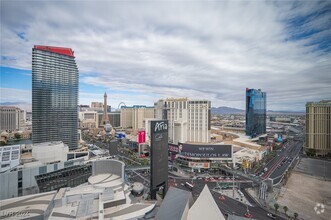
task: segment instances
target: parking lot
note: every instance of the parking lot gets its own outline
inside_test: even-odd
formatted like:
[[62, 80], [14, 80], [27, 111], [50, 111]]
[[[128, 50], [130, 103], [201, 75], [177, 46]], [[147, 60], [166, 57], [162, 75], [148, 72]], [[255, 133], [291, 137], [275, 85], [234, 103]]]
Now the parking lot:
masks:
[[327, 180], [331, 180], [331, 169], [329, 169], [331, 166], [331, 161], [317, 159], [309, 158], [302, 158], [298, 165], [296, 166], [295, 170], [306, 174], [321, 178]]

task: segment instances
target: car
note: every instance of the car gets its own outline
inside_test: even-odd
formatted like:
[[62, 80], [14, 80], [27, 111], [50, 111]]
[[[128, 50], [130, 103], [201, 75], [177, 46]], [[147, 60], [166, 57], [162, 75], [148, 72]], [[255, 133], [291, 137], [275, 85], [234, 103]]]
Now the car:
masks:
[[223, 201], [225, 200], [225, 197], [223, 195], [218, 198]]
[[252, 218], [253, 217], [252, 214], [248, 213], [246, 213], [243, 215], [247, 218]]
[[276, 215], [275, 215], [271, 213], [267, 213], [267, 215], [269, 218], [276, 219]]

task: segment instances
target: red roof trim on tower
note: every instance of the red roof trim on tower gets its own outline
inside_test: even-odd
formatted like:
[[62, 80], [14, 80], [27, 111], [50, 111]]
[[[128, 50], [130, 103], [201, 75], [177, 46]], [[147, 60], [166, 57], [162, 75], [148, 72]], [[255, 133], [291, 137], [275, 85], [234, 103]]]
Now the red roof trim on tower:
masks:
[[74, 57], [74, 53], [72, 49], [70, 48], [57, 47], [51, 46], [47, 46], [35, 45], [34, 48], [40, 50], [48, 51], [59, 54], [68, 56], [73, 57]]

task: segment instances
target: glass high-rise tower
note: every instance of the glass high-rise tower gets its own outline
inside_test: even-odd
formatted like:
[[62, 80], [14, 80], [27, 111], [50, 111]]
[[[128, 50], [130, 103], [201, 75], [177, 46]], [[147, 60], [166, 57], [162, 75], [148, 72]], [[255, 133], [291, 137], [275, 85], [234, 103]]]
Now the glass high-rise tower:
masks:
[[246, 88], [246, 135], [253, 137], [254, 137], [261, 134], [265, 134], [266, 132], [266, 92], [262, 92], [259, 88], [257, 91], [256, 89], [250, 89]]
[[62, 141], [69, 146], [70, 150], [78, 147], [78, 136], [77, 132], [78, 126], [78, 114], [77, 110], [78, 100], [78, 85], [79, 75], [77, 66], [75, 61], [74, 52], [69, 48], [46, 46], [35, 46], [32, 50], [32, 137], [32, 142], [37, 143], [53, 141]]

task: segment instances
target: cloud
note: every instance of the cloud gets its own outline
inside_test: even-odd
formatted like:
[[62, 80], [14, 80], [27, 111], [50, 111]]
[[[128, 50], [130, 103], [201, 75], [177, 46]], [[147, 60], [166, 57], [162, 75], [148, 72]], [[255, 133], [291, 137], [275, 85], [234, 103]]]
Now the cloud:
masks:
[[[4, 1], [1, 10], [2, 36], [1, 40], [2, 48], [2, 65], [26, 69], [31, 69], [31, 49], [34, 44], [40, 44], [70, 47], [74, 49], [77, 63], [80, 71], [80, 80], [86, 84], [105, 87], [115, 93], [108, 96], [114, 104], [121, 102], [152, 105], [158, 98], [171, 97], [188, 97], [194, 99], [210, 99], [213, 106], [229, 106], [243, 109], [245, 104], [245, 88], [260, 88], [268, 93], [268, 109], [281, 110], [304, 109], [304, 102], [330, 98], [331, 81], [329, 72], [331, 68], [330, 55], [330, 30], [331, 7], [329, 2], [286, 1], [278, 2], [261, 1], [245, 2], [210, 1], [204, 2], [192, 1], [122, 2], [115, 1], [45, 2], [26, 1], [21, 3]], [[80, 103], [88, 103], [96, 98], [93, 91], [80, 93]]]
[[27, 111], [31, 111], [33, 109], [32, 108], [31, 101], [32, 103], [31, 96], [31, 91], [29, 90], [25, 90], [9, 88], [5, 88], [1, 87], [0, 90], [0, 105], [12, 106], [16, 106], [21, 108]]

